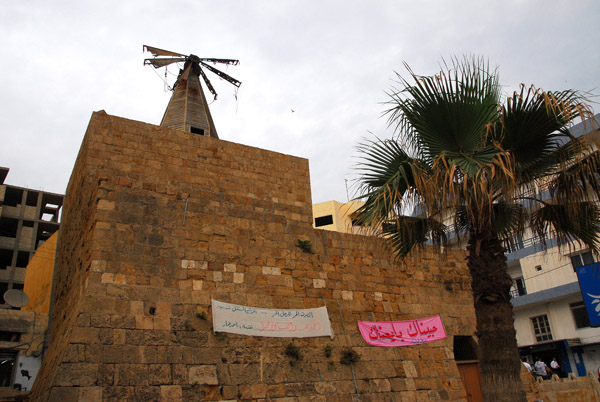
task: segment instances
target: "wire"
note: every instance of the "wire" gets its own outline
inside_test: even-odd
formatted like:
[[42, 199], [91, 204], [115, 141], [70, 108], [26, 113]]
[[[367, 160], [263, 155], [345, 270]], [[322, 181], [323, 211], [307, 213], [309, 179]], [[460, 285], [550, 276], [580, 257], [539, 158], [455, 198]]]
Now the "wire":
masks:
[[156, 69], [154, 67], [153, 70], [158, 77], [163, 81], [165, 90], [166, 93], [168, 87], [169, 91], [173, 89], [171, 88], [170, 88], [166, 79], [166, 77], [163, 79]]
[[236, 102], [236, 115], [238, 111], [238, 93], [239, 87], [235, 87], [234, 93], [234, 97]]
[[571, 266], [570, 262], [565, 264], [561, 265], [537, 274], [529, 277], [523, 279], [527, 280], [543, 275], [568, 266]]

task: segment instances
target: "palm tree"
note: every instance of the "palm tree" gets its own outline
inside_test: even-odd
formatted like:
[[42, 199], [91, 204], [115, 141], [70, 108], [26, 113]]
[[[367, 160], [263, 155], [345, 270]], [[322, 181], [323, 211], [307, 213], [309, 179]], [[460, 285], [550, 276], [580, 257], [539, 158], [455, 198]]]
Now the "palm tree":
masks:
[[[564, 245], [577, 240], [597, 252], [600, 246], [598, 197], [600, 156], [582, 140], [569, 135], [568, 125], [576, 118], [588, 119], [593, 115], [584, 96], [576, 91], [547, 92], [525, 85], [503, 102], [497, 72], [480, 58], [467, 58], [444, 65], [440, 73], [433, 76], [418, 76], [407, 67], [411, 82], [398, 76], [401, 90], [390, 93], [389, 124], [396, 129], [392, 139], [369, 141], [359, 145], [360, 158], [359, 198], [366, 201], [355, 216], [359, 224], [382, 228], [380, 232], [391, 244], [398, 256], [406, 256], [415, 246], [427, 243], [448, 245], [450, 231], [467, 241], [467, 264], [471, 274], [476, 318], [483, 397], [485, 401], [526, 401], [520, 378], [521, 364], [516, 343], [510, 294], [512, 281], [508, 273], [503, 241], [529, 230], [543, 243], [550, 232]], [[412, 207], [413, 215], [407, 216], [402, 213]]]

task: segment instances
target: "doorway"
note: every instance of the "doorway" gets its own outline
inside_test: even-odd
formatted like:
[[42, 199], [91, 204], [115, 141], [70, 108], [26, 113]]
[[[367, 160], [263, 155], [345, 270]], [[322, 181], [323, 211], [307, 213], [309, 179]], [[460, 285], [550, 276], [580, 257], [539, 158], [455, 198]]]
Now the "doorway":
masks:
[[477, 346], [474, 340], [471, 336], [455, 336], [453, 344], [454, 348], [454, 356], [467, 396], [467, 402], [483, 402], [481, 390], [481, 380], [476, 349], [477, 351]]

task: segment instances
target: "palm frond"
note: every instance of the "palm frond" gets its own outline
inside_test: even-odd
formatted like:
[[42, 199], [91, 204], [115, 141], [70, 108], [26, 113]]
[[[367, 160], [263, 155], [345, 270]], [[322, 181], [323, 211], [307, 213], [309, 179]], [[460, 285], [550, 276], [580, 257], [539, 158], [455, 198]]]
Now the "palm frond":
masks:
[[384, 223], [382, 229], [382, 234], [391, 244], [393, 248], [400, 257], [404, 257], [416, 246], [421, 245], [427, 240], [429, 235], [431, 240], [436, 244], [443, 244], [447, 241], [446, 236], [446, 227], [440, 222], [431, 218], [425, 218], [402, 216], [398, 216], [393, 219], [391, 219]]
[[600, 201], [600, 151], [585, 148], [585, 150], [577, 154], [577, 157], [572, 158], [572, 164], [559, 171], [550, 182], [549, 188], [552, 197], [563, 203], [571, 203], [576, 200], [581, 201], [589, 200], [592, 201]]
[[376, 225], [386, 220], [394, 211], [400, 212], [404, 202], [409, 203], [418, 198], [413, 169], [417, 169], [421, 175], [427, 174], [427, 167], [419, 161], [408, 156], [395, 140], [386, 140], [382, 141], [369, 141], [359, 144], [358, 148], [362, 155], [358, 167], [362, 173], [360, 179], [359, 198], [365, 199], [365, 204], [357, 210], [354, 214], [358, 224], [365, 225]]
[[435, 76], [425, 77], [410, 73], [414, 83], [410, 83], [398, 75], [403, 90], [390, 93], [390, 107], [386, 112], [390, 126], [394, 126], [401, 139], [401, 144], [418, 152], [421, 159], [430, 161], [444, 152], [453, 152], [457, 154], [472, 154], [486, 147], [487, 126], [498, 118], [498, 105], [500, 97], [500, 89], [496, 72], [491, 72], [482, 59], [466, 58], [462, 61], [454, 60], [451, 68]]
[[515, 168], [521, 182], [526, 182], [552, 171], [561, 161], [568, 160], [580, 150], [563, 145], [572, 139], [565, 127], [569, 122], [578, 117], [589, 118], [591, 111], [585, 103], [586, 98], [577, 91], [545, 92], [532, 86], [528, 88], [521, 86], [520, 92], [515, 92], [512, 97], [508, 98], [501, 110], [502, 117], [496, 124], [493, 131], [494, 138], [501, 144], [502, 148], [510, 153], [515, 162]]
[[558, 240], [559, 245], [568, 245], [571, 241], [575, 240], [589, 247], [597, 253], [600, 249], [600, 210], [597, 204], [590, 202], [581, 202], [575, 207], [568, 205], [551, 204], [547, 203], [532, 214], [532, 220], [531, 225], [538, 237], [543, 240], [548, 233], [555, 233]]

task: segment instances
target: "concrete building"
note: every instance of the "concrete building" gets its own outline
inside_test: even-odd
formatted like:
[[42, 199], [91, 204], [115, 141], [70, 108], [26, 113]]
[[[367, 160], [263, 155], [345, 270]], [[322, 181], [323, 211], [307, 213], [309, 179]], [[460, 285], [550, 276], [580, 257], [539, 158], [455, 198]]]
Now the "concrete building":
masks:
[[[556, 239], [550, 232], [547, 237], [547, 248], [546, 252], [533, 238], [514, 239], [511, 243], [507, 254], [509, 275], [513, 278], [512, 300], [518, 344], [521, 355], [529, 358], [532, 363], [539, 356], [548, 366], [555, 356], [563, 369], [563, 374], [572, 373], [578, 376], [585, 376], [587, 371], [595, 372], [600, 366], [600, 328], [591, 328], [575, 271], [576, 267], [593, 263], [595, 258], [590, 250], [583, 249], [574, 243], [569, 247], [559, 248]], [[589, 123], [585, 126], [580, 123], [571, 129], [572, 134], [577, 137], [583, 136], [594, 146], [598, 148], [600, 133], [598, 126]]]
[[[40, 299], [49, 300], [49, 294], [56, 242], [45, 243], [59, 228], [59, 218], [63, 199], [62, 195], [4, 184], [9, 169], [0, 167], [0, 296], [0, 331], [0, 387], [18, 388], [25, 390], [31, 388], [41, 363], [41, 357], [48, 320], [48, 305], [39, 304]], [[28, 268], [36, 250], [44, 244], [44, 252], [36, 254], [37, 266]], [[40, 285], [27, 290], [26, 277], [32, 276], [32, 281]], [[35, 300], [37, 307], [29, 305], [18, 307], [31, 297]], [[14, 303], [6, 294], [21, 295], [19, 303]], [[40, 275], [39, 266], [48, 273], [44, 276]], [[19, 293], [25, 289], [25, 295]]]
[[313, 204], [313, 227], [324, 230], [335, 231], [345, 233], [366, 234], [365, 228], [353, 224], [352, 214], [365, 202], [357, 201], [351, 201], [344, 203], [332, 200], [315, 204]]

